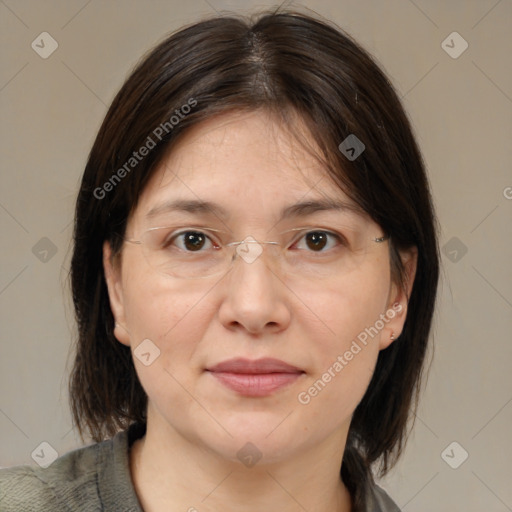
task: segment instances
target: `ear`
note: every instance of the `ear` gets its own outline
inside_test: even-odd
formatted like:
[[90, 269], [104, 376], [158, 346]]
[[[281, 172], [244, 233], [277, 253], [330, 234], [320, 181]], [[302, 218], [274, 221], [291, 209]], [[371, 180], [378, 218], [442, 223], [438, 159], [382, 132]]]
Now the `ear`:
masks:
[[109, 297], [110, 305], [116, 324], [114, 330], [114, 334], [117, 340], [125, 345], [130, 346], [130, 340], [129, 333], [126, 327], [124, 300], [121, 277], [121, 267], [120, 260], [114, 260], [112, 256], [112, 250], [109, 242], [105, 241], [103, 245], [103, 265]]
[[416, 246], [405, 251], [400, 251], [400, 257], [405, 270], [405, 282], [403, 288], [394, 282], [392, 282], [388, 299], [388, 305], [385, 315], [388, 321], [382, 331], [379, 346], [380, 350], [387, 348], [391, 343], [399, 337], [402, 332], [407, 315], [408, 305], [409, 298], [411, 294], [416, 273], [418, 252]]

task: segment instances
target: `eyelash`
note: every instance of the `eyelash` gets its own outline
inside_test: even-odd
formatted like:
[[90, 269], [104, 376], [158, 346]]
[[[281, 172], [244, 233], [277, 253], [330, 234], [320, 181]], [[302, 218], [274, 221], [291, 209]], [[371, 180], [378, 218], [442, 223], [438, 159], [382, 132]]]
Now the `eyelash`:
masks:
[[[308, 235], [313, 234], [324, 234], [331, 238], [333, 238], [337, 241], [339, 245], [343, 246], [347, 246], [348, 244], [345, 237], [342, 235], [329, 230], [319, 229], [313, 229], [304, 232], [300, 238], [295, 242], [291, 245], [296, 245]], [[163, 243], [163, 248], [166, 248], [173, 244], [175, 240], [184, 235], [191, 233], [200, 235], [204, 235], [212, 244], [214, 243], [209, 235], [202, 231], [191, 229], [186, 229], [173, 234]], [[180, 247], [178, 248], [187, 252], [203, 252], [202, 250], [196, 251], [188, 251], [186, 248], [184, 249]], [[307, 252], [320, 253], [327, 252], [327, 250], [323, 250], [317, 251], [309, 251]]]

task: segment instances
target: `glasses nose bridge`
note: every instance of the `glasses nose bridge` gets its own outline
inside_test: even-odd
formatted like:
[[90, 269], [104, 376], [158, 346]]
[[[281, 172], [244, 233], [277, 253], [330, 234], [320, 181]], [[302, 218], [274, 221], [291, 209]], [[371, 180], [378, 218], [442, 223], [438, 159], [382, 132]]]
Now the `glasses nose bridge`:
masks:
[[254, 239], [251, 235], [241, 241], [229, 243], [225, 245], [229, 248], [229, 266], [233, 265], [236, 259], [240, 259], [244, 262], [250, 264], [260, 258], [266, 246], [270, 246], [268, 252], [272, 253], [272, 260], [279, 258], [281, 245], [275, 241], [262, 241]]

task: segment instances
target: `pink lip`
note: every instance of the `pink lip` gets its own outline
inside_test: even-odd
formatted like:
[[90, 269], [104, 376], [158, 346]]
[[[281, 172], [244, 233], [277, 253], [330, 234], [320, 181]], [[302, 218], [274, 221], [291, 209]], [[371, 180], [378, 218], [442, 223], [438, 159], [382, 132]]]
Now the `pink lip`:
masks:
[[225, 361], [206, 369], [225, 386], [243, 395], [257, 397], [266, 396], [290, 384], [299, 378], [305, 372], [301, 369], [276, 359], [268, 358], [264, 358], [256, 360], [251, 360], [240, 358]]

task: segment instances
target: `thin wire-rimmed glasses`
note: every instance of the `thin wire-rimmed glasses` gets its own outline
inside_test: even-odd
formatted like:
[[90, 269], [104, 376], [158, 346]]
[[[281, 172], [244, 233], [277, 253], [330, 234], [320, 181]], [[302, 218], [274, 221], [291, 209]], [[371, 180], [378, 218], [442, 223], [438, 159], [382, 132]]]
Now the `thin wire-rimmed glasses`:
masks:
[[[241, 241], [221, 242], [230, 238], [230, 233], [206, 227], [160, 226], [147, 229], [138, 240], [123, 238], [125, 242], [140, 245], [148, 264], [162, 275], [179, 278], [206, 278], [227, 272], [237, 257], [249, 265], [261, 257], [265, 246], [271, 254], [271, 263], [274, 270], [284, 276], [291, 275], [313, 278], [326, 278], [346, 275], [359, 267], [376, 247], [390, 238], [385, 235], [373, 237], [348, 229], [343, 233], [337, 230], [331, 230], [311, 226], [289, 229], [278, 234], [280, 241], [259, 241], [250, 236]], [[306, 240], [307, 247], [299, 247], [301, 240]]]

